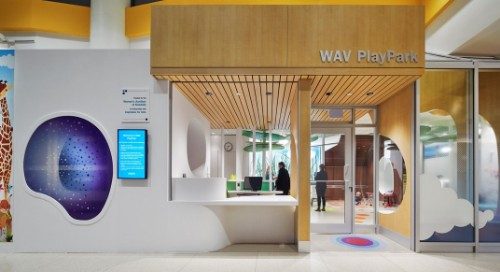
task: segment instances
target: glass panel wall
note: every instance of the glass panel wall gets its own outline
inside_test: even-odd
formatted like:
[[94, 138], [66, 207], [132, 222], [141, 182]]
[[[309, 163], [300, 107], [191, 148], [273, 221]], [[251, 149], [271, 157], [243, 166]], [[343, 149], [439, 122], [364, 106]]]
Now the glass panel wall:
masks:
[[473, 140], [472, 127], [473, 112], [472, 107], [472, 70], [466, 69], [431, 69], [426, 71], [424, 75], [420, 80], [420, 107], [419, 111], [420, 129], [420, 166], [421, 164], [419, 206], [420, 212], [420, 240], [426, 242], [474, 242], [474, 200], [472, 162], [472, 144]]
[[[373, 225], [375, 221], [375, 217], [374, 182], [374, 140], [375, 128], [371, 127], [355, 128], [356, 153], [355, 156], [355, 173], [354, 196], [354, 210], [355, 214], [354, 223], [358, 225]], [[365, 116], [370, 111], [374, 112], [374, 110], [366, 110], [367, 112], [361, 116]]]
[[311, 108], [311, 122], [321, 122], [333, 124], [351, 124], [353, 119], [353, 111], [351, 108], [345, 109], [347, 108], [335, 108], [327, 109], [315, 108]]
[[346, 205], [345, 204], [345, 192], [344, 167], [346, 164], [345, 153], [346, 143], [346, 135], [342, 134], [313, 134], [311, 138], [311, 206], [311, 223], [314, 224], [343, 224], [345, 220]]
[[375, 115], [376, 113], [374, 109], [366, 109], [358, 108], [360, 109], [355, 109], [355, 124], [358, 125], [374, 125], [376, 120], [376, 116]]
[[500, 111], [498, 108], [500, 104], [500, 70], [479, 70], [478, 110], [479, 114], [478, 127], [478, 154], [476, 166], [480, 168], [478, 170], [477, 180], [479, 210], [479, 242], [500, 242], [500, 194], [499, 189], [500, 185], [499, 178], [499, 151], [500, 146], [498, 142], [500, 135]]
[[246, 140], [244, 150], [247, 154], [247, 170], [244, 172], [251, 176], [259, 176], [263, 177], [262, 191], [272, 190], [274, 184], [273, 177], [277, 176], [278, 172], [278, 162], [284, 162], [285, 168], [291, 171], [290, 167], [291, 165], [290, 136], [289, 132], [279, 131], [255, 131], [255, 138], [252, 130], [243, 130], [243, 135]]

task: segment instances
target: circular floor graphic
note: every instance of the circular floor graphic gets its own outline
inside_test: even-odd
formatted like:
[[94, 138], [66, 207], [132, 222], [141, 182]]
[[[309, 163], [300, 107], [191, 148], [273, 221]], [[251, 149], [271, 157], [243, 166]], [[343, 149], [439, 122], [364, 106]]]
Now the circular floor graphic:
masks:
[[357, 236], [341, 236], [336, 238], [336, 240], [339, 244], [357, 248], [375, 248], [379, 246], [380, 244], [379, 242], [373, 239], [365, 237]]

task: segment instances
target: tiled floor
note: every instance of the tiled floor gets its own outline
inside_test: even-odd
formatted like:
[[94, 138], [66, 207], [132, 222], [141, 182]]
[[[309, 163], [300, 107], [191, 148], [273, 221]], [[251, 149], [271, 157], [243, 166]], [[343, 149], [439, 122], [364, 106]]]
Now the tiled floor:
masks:
[[[418, 271], [429, 272], [436, 271], [443, 272], [450, 271], [454, 272], [467, 271], [500, 271], [500, 254], [419, 254], [391, 246], [381, 251], [338, 251], [334, 248], [323, 248], [309, 254], [296, 254], [290, 246], [265, 246], [237, 245], [219, 252], [194, 254], [4, 254], [0, 255], [0, 272], [20, 271], [55, 272], [84, 272], [88, 271], [127, 272], [138, 271], [142, 272], [195, 271], [209, 272], [214, 271], [220, 272], [231, 271], [239, 272], [254, 271], [270, 272], [275, 271], [319, 272], [326, 271], [386, 272], [397, 271]], [[326, 237], [315, 237], [316, 241]]]
[[[336, 201], [328, 201], [327, 203], [326, 212], [318, 212], [314, 210], [318, 207], [315, 201], [310, 210], [310, 219], [312, 224], [323, 224], [327, 223], [334, 224], [340, 224], [344, 223], [344, 202], [340, 200]], [[354, 205], [355, 211], [355, 223], [359, 225], [374, 225], [374, 210], [373, 206], [370, 206], [363, 202], [359, 205]]]
[[377, 247], [373, 248], [354, 247], [346, 246], [336, 242], [336, 238], [340, 237], [349, 236], [347, 235], [325, 235], [311, 234], [311, 252], [334, 252], [338, 253], [345, 252], [359, 253], [364, 252], [404, 253], [408, 253], [413, 252], [385, 237], [380, 235], [366, 234], [357, 234], [352, 236], [369, 238], [369, 239], [377, 241], [379, 244]]

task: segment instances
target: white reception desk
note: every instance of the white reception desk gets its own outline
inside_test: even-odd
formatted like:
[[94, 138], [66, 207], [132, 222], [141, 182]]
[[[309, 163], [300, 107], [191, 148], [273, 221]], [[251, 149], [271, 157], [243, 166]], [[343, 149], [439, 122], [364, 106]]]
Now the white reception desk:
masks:
[[202, 205], [211, 206], [297, 206], [298, 204], [297, 200], [291, 196], [275, 195], [270, 195], [268, 194], [262, 195], [240, 196], [227, 198], [226, 179], [224, 178], [172, 178], [172, 199], [174, 202], [181, 203]]
[[226, 199], [226, 182], [227, 182], [225, 178], [172, 178], [172, 201], [181, 201], [185, 202], [196, 201], [218, 201]]
[[247, 195], [231, 197], [227, 198], [227, 181], [223, 178], [172, 178], [172, 205], [201, 205], [212, 211], [219, 219], [224, 229], [231, 244], [240, 243], [283, 243], [288, 244], [294, 242], [295, 227], [294, 222], [295, 209], [298, 204], [297, 200], [291, 196], [277, 195]]

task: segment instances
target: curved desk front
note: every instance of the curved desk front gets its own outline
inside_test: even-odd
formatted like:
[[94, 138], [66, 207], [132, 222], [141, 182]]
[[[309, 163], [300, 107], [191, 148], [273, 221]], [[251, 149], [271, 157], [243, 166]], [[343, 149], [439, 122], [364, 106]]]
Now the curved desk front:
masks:
[[192, 179], [179, 178], [173, 180], [173, 191], [171, 205], [198, 205], [203, 206], [211, 210], [219, 219], [225, 230], [231, 244], [244, 243], [260, 243], [293, 244], [295, 239], [295, 210], [298, 202], [294, 197], [287, 195], [276, 195], [277, 192], [269, 192], [265, 194], [227, 197], [226, 183], [225, 179], [212, 178], [208, 179]]

